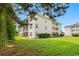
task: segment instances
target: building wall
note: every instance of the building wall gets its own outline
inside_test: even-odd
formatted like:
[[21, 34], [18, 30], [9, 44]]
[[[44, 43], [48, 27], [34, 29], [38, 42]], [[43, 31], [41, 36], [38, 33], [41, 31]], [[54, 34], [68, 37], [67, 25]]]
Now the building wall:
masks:
[[79, 34], [79, 26], [73, 26], [73, 25], [70, 27], [71, 26], [65, 27], [65, 36], [72, 36], [74, 34]]
[[65, 36], [71, 36], [71, 28], [70, 27], [66, 27], [64, 30], [65, 32]]
[[[55, 32], [60, 33], [60, 27], [59, 29], [60, 25], [59, 24], [57, 25], [53, 24], [51, 20], [52, 19], [48, 19], [50, 18], [46, 16], [44, 17], [43, 17], [40, 15], [36, 15], [34, 20], [33, 18], [31, 22], [30, 19], [32, 18], [28, 17], [29, 20], [28, 21], [29, 25], [28, 26], [28, 36], [31, 37], [37, 37], [36, 34], [43, 33], [47, 33], [51, 34], [52, 37], [52, 32]], [[30, 28], [30, 24], [32, 24], [32, 28]], [[58, 30], [57, 30], [53, 28], [58, 28]], [[32, 36], [29, 35], [32, 33]], [[36, 28], [37, 25], [38, 28]], [[35, 20], [36, 19], [38, 20]]]
[[19, 28], [19, 36], [26, 37], [28, 37], [28, 27], [26, 26], [22, 26], [24, 27]]
[[32, 17], [32, 21], [30, 21], [30, 16], [28, 19], [28, 37], [30, 37], [34, 38], [35, 36], [35, 32], [34, 27], [35, 27], [34, 23], [35, 23], [34, 19]]
[[[28, 32], [28, 37], [34, 38], [37, 37], [37, 34], [44, 33], [52, 34], [50, 35], [53, 36], [52, 33], [56, 33], [60, 34], [61, 32], [61, 25], [58, 23], [54, 23], [56, 22], [51, 20], [53, 19], [51, 19], [47, 16], [46, 15], [44, 16], [40, 15], [36, 15], [34, 18], [30, 18], [30, 16], [28, 16], [28, 26], [24, 26], [20, 28], [20, 36], [24, 36], [24, 33], [27, 32]], [[27, 28], [25, 29], [25, 31], [23, 27]]]
[[[42, 17], [37, 16], [38, 19], [35, 23], [35, 25], [36, 27], [36, 24], [38, 24], [38, 28], [36, 28], [35, 26], [35, 32], [38, 33], [47, 33], [51, 34], [52, 37], [52, 25], [50, 20], [48, 19], [46, 19]], [[39, 31], [39, 29], [40, 29], [40, 30]]]
[[71, 34], [79, 34], [79, 27], [74, 27], [72, 28], [71, 29]]

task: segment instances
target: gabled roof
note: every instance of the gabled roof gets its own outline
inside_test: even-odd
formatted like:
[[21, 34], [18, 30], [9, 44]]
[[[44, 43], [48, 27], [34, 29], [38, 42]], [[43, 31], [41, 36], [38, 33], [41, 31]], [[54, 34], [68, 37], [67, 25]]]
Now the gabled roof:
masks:
[[76, 23], [72, 25], [65, 26], [65, 28], [68, 27], [79, 27], [79, 22]]
[[36, 14], [36, 15], [46, 19], [48, 20], [52, 20], [52, 24], [54, 22], [56, 24], [62, 24], [60, 23], [54, 19], [49, 18], [49, 15], [48, 17], [44, 16], [41, 14]]

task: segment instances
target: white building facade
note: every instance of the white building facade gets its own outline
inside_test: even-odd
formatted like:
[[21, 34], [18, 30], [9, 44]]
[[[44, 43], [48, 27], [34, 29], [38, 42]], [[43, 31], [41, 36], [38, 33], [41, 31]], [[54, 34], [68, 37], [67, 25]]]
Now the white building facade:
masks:
[[20, 35], [21, 36], [33, 38], [37, 38], [38, 37], [37, 34], [46, 33], [50, 34], [51, 36], [51, 37], [55, 35], [59, 35], [61, 32], [61, 24], [56, 21], [55, 21], [51, 19], [46, 15], [37, 15], [33, 18], [32, 19], [29, 15], [28, 18], [28, 26], [24, 26], [20, 28], [19, 36]]
[[65, 36], [70, 36], [75, 35], [79, 35], [79, 22], [74, 24], [69, 26], [65, 26], [64, 30], [65, 32]]

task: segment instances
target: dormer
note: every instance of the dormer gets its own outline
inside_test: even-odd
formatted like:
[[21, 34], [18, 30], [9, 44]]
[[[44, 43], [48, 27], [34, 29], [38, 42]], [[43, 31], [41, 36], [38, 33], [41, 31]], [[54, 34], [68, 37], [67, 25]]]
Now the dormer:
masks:
[[48, 13], [44, 13], [43, 16], [47, 18], [49, 18], [49, 14]]

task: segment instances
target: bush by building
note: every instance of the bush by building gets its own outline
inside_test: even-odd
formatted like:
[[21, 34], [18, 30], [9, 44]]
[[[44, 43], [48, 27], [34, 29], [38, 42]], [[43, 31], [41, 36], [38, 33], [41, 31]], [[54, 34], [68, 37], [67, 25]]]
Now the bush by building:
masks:
[[75, 37], [79, 36], [79, 34], [72, 34], [72, 36], [77, 36]]
[[41, 33], [36, 35], [40, 38], [50, 38], [51, 36], [51, 34], [45, 33]]

